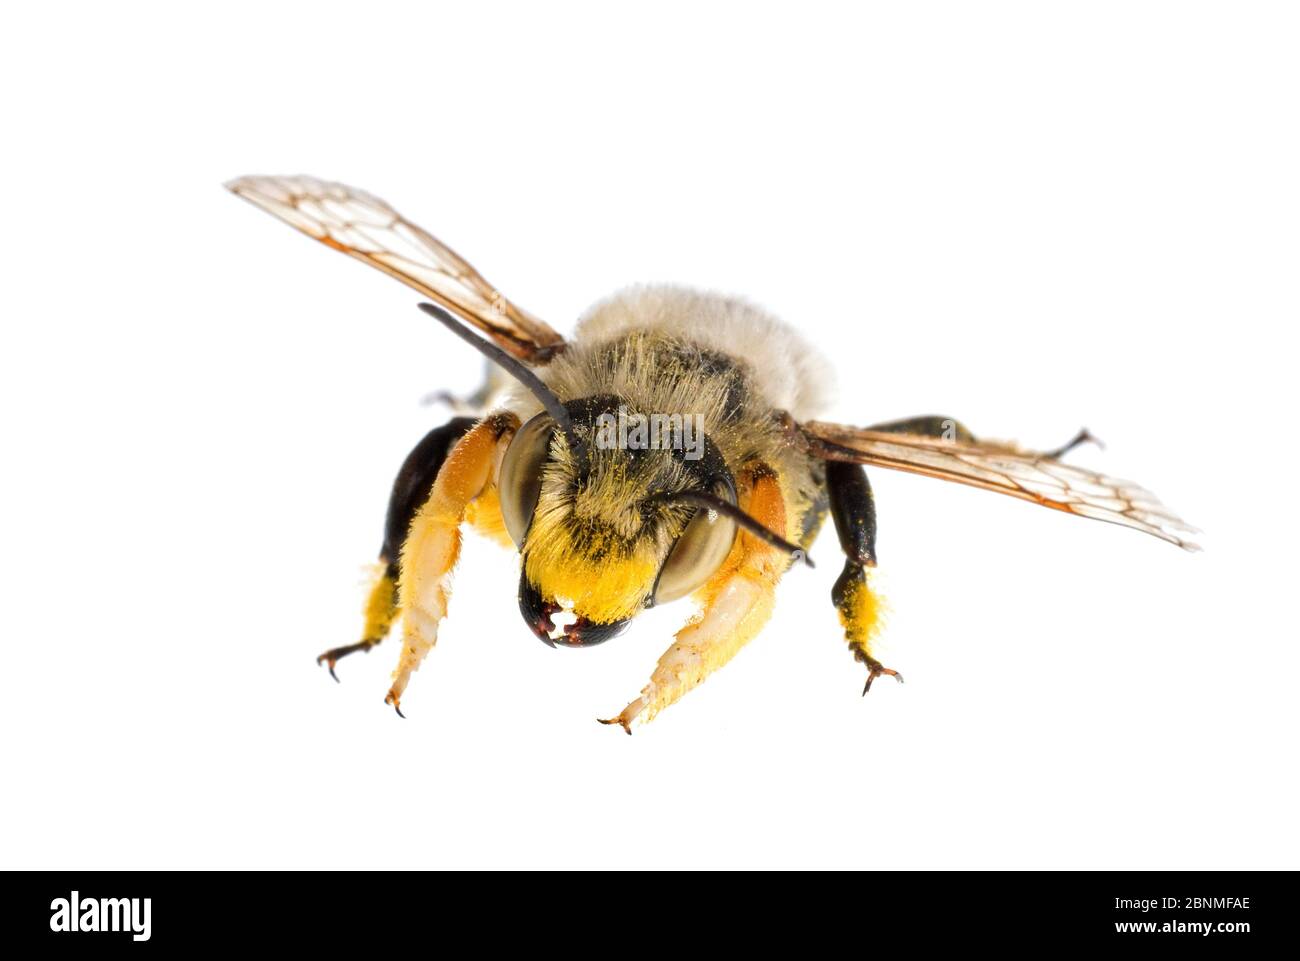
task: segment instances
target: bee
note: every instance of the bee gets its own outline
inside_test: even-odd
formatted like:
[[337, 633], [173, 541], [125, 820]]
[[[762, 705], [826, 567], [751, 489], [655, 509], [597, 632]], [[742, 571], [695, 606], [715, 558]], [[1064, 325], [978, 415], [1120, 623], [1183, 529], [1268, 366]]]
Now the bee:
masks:
[[808, 551], [829, 514], [846, 561], [831, 591], [847, 647], [866, 670], [864, 695], [879, 676], [903, 677], [874, 656], [881, 623], [874, 502], [865, 466], [888, 468], [966, 484], [1079, 516], [1131, 527], [1193, 551], [1193, 530], [1137, 485], [1063, 463], [1063, 455], [1092, 438], [1085, 429], [1056, 450], [1037, 452], [977, 437], [955, 418], [928, 415], [857, 428], [816, 419], [827, 402], [828, 365], [793, 328], [742, 300], [671, 286], [633, 287], [599, 302], [580, 320], [571, 341], [504, 297], [458, 254], [379, 199], [354, 188], [309, 177], [251, 177], [231, 181], [227, 188], [306, 234], [407, 284], [430, 300], [418, 306], [508, 374], [504, 388], [480, 416], [458, 416], [429, 432], [406, 457], [393, 484], [375, 579], [366, 602], [361, 641], [325, 651], [317, 660], [334, 676], [339, 659], [379, 645], [400, 619], [402, 646], [385, 701], [399, 712], [408, 683], [437, 641], [466, 525], [519, 552], [518, 607], [529, 630], [547, 645], [590, 646], [613, 639], [645, 608], [692, 596], [699, 610], [677, 634], [638, 695], [605, 722], [627, 731], [649, 721], [725, 664], [760, 631], [772, 612], [776, 584], [793, 564], [813, 565]]

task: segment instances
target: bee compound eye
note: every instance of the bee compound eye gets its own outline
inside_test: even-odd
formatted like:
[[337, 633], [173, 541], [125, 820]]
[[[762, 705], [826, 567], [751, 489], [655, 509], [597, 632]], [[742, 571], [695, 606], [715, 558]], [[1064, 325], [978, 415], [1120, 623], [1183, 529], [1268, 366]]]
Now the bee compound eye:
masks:
[[[737, 533], [737, 526], [732, 519], [700, 506], [676, 541], [660, 571], [653, 595], [655, 603], [664, 603], [688, 595], [704, 584], [719, 568], [730, 552]], [[729, 483], [721, 482], [714, 485], [713, 493], [733, 504], [737, 502], [734, 490]]]
[[501, 510], [506, 529], [517, 547], [522, 547], [539, 498], [542, 482], [542, 471], [556, 425], [549, 415], [541, 413], [532, 418], [519, 429], [508, 446], [501, 465], [498, 481]]

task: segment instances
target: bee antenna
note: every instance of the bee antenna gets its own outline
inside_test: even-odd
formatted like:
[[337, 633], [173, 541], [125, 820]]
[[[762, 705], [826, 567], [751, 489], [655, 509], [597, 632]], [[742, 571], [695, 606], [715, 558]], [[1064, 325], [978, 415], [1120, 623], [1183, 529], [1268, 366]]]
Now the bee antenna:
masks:
[[583, 449], [578, 438], [568, 411], [560, 400], [532, 370], [498, 346], [483, 339], [470, 331], [466, 325], [441, 307], [427, 302], [423, 302], [418, 305], [420, 309], [440, 322], [458, 337], [478, 350], [526, 387], [539, 401], [564, 434], [569, 447], [575, 456], [581, 457]]
[[810, 568], [816, 567], [810, 556], [801, 547], [782, 538], [756, 519], [732, 503], [715, 495], [699, 491], [686, 490], [677, 492], [663, 492], [652, 496], [652, 500], [684, 501], [691, 502], [729, 517], [740, 526], [770, 545], [784, 551], [797, 560], [801, 560]]

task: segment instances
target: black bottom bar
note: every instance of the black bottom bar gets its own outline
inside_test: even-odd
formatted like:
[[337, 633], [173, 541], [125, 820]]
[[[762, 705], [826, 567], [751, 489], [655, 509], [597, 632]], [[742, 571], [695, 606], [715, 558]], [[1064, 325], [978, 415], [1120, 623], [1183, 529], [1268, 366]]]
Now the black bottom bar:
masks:
[[439, 954], [469, 935], [486, 951], [520, 938], [538, 950], [552, 950], [565, 942], [593, 947], [596, 930], [624, 932], [613, 940], [602, 939], [605, 954], [657, 952], [694, 930], [698, 949], [714, 943], [730, 957], [747, 941], [797, 938], [810, 954], [845, 941], [871, 949], [895, 942], [909, 946], [1083, 948], [1132, 946], [1180, 951], [1201, 946], [1235, 954], [1265, 946], [1287, 946], [1297, 939], [1294, 872], [939, 872], [784, 874], [627, 874], [194, 872], [12, 872], [1, 875], [0, 925], [9, 942], [50, 949], [74, 944], [97, 952], [193, 946], [209, 949], [262, 947], [397, 954], [407, 949]]

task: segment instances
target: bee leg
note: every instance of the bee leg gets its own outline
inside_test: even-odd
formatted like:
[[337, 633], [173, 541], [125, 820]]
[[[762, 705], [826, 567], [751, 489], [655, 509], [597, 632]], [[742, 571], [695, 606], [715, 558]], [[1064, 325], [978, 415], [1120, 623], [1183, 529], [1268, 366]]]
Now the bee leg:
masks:
[[[940, 415], [925, 415], [871, 425], [868, 430], [886, 433], [904, 433], [945, 439], [960, 442], [972, 442], [977, 439], [965, 425], [953, 418]], [[1083, 443], [1093, 443], [1100, 447], [1105, 445], [1085, 428], [1081, 428], [1072, 439], [1059, 447], [1042, 453], [1042, 458], [1056, 460]]]
[[886, 433], [902, 433], [946, 439], [961, 442], [970, 442], [976, 439], [966, 426], [956, 419], [942, 415], [923, 415], [871, 425], [868, 430]]
[[[601, 720], [603, 724], [618, 724], [630, 735], [633, 724], [645, 724], [725, 664], [762, 629], [773, 609], [776, 584], [790, 563], [790, 556], [742, 530], [725, 562], [702, 589], [703, 610], [676, 634], [673, 645], [662, 655], [646, 688], [615, 717]], [[764, 465], [756, 465], [738, 476], [740, 506], [772, 531], [786, 532], [784, 497], [776, 474]]]
[[381, 555], [378, 575], [373, 583], [366, 602], [363, 638], [360, 642], [330, 649], [317, 657], [317, 665], [325, 663], [335, 682], [339, 681], [335, 668], [337, 661], [352, 653], [365, 652], [382, 642], [389, 632], [397, 611], [396, 596], [398, 566], [388, 562], [386, 557]]
[[326, 664], [332, 677], [338, 681], [335, 669], [338, 660], [350, 654], [369, 651], [387, 636], [397, 612], [397, 582], [399, 574], [397, 559], [414, 515], [428, 494], [452, 444], [466, 433], [474, 424], [474, 419], [461, 417], [429, 432], [406, 457], [394, 481], [388, 505], [384, 539], [379, 555], [379, 568], [365, 604], [365, 620], [361, 641], [327, 650], [317, 658], [317, 664]]
[[1071, 440], [1057, 448], [1042, 454], [1044, 458], [1055, 460], [1077, 447], [1085, 443], [1092, 443], [1100, 447], [1104, 447], [1101, 441], [1089, 432], [1087, 428], [1081, 428]]
[[474, 392], [464, 395], [459, 395], [447, 390], [432, 391], [421, 397], [421, 404], [427, 406], [442, 404], [455, 413], [462, 415], [480, 413], [486, 409], [493, 396], [508, 380], [491, 360], [484, 359], [483, 368], [483, 381]]
[[876, 564], [876, 520], [873, 496], [865, 470], [860, 465], [828, 461], [826, 474], [831, 513], [846, 560], [843, 570], [832, 590], [832, 598], [845, 631], [845, 636], [854, 657], [868, 667], [868, 675], [863, 692], [864, 696], [876, 678], [882, 675], [894, 676], [900, 683], [903, 679], [897, 671], [885, 667], [872, 655], [871, 644], [880, 629], [881, 601], [870, 583]]
[[439, 624], [446, 612], [450, 588], [450, 576], [459, 554], [461, 538], [459, 529], [475, 499], [493, 485], [500, 456], [518, 426], [518, 418], [506, 412], [482, 419], [451, 444], [429, 493], [416, 512], [402, 543], [399, 563], [398, 604], [403, 623], [403, 645], [385, 701], [400, 713], [400, 699], [411, 676], [436, 642]]

